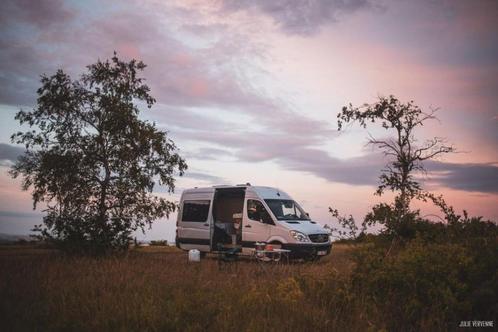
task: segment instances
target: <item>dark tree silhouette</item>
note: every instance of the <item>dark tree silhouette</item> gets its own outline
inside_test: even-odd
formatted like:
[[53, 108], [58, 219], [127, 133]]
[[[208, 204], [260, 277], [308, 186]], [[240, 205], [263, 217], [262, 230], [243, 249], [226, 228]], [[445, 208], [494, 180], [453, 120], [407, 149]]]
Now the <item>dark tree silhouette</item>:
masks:
[[338, 115], [338, 129], [342, 130], [344, 123], [358, 123], [366, 129], [368, 123], [380, 123], [381, 127], [393, 134], [391, 138], [380, 139], [370, 136], [369, 143], [379, 148], [391, 160], [382, 171], [380, 177], [380, 183], [375, 194], [382, 195], [386, 189], [397, 193], [393, 206], [385, 204], [376, 205], [366, 218], [367, 225], [379, 222], [386, 225], [388, 230], [397, 233], [403, 226], [404, 222], [414, 216], [414, 212], [410, 211], [410, 202], [415, 198], [426, 199], [432, 197], [425, 193], [415, 175], [420, 172], [426, 173], [423, 162], [454, 151], [453, 147], [445, 144], [445, 138], [435, 137], [419, 144], [414, 131], [428, 121], [437, 119], [435, 115], [437, 110], [432, 110], [428, 113], [424, 112], [411, 101], [407, 103], [402, 103], [392, 95], [388, 97], [380, 97], [378, 102], [357, 107], [351, 105], [345, 106]]
[[131, 232], [150, 226], [155, 219], [169, 215], [176, 208], [174, 203], [151, 194], [156, 182], [165, 185], [170, 193], [174, 190], [175, 173], [182, 175], [188, 166], [178, 153], [174, 142], [167, 138], [166, 133], [158, 130], [154, 124], [139, 119], [139, 109], [136, 103], [144, 103], [149, 109], [156, 101], [149, 93], [149, 88], [138, 75], [145, 67], [145, 63], [134, 60], [128, 62], [120, 61], [115, 53], [111, 60], [97, 62], [87, 67], [87, 72], [78, 80], [73, 80], [60, 69], [52, 76], [42, 76], [36, 107], [31, 111], [19, 111], [16, 116], [21, 125], [29, 125], [31, 130], [12, 134], [12, 142], [26, 145], [26, 152], [11, 169], [11, 176], [23, 176], [22, 186], [24, 190], [33, 189], [32, 196], [35, 209], [38, 202], [44, 202], [47, 206], [43, 224], [36, 227], [41, 236], [52, 240], [69, 250], [89, 251], [96, 254], [127, 248]]

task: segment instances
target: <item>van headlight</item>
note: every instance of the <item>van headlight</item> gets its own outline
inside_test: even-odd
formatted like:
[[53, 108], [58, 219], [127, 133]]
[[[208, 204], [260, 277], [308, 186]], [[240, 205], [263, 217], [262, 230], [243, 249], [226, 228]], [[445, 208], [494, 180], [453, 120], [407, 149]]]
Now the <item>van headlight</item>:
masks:
[[290, 234], [296, 241], [301, 242], [310, 242], [308, 236], [300, 232], [293, 230], [292, 231], [291, 229]]

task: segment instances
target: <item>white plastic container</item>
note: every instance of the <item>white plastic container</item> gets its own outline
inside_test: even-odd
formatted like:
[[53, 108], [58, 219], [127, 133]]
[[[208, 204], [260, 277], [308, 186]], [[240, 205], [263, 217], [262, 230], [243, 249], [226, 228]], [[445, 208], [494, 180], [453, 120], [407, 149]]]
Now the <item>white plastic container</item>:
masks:
[[188, 253], [188, 258], [189, 262], [200, 262], [200, 251], [196, 249], [190, 249]]

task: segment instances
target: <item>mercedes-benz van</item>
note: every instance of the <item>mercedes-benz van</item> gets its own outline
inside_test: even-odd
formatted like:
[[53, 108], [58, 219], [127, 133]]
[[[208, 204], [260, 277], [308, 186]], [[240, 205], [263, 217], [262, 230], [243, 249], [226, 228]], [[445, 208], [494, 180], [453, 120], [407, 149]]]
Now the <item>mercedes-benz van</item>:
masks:
[[178, 214], [176, 236], [176, 245], [183, 250], [198, 249], [203, 253], [216, 251], [225, 246], [237, 246], [242, 247], [242, 254], [250, 254], [257, 242], [266, 242], [276, 248], [287, 249], [291, 251], [291, 257], [298, 258], [316, 258], [329, 254], [331, 250], [331, 244], [329, 233], [321, 225], [311, 220], [308, 214], [286, 193], [276, 188], [246, 185], [232, 186], [217, 186], [205, 188], [196, 188], [184, 190], [181, 197]]

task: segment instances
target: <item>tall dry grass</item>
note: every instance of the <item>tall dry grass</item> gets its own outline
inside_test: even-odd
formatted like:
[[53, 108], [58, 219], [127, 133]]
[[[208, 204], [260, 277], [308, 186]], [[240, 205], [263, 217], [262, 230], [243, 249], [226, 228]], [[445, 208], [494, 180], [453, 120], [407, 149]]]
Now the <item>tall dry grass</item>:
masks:
[[94, 258], [82, 257], [66, 257], [54, 251], [37, 249], [7, 248], [0, 249], [0, 314], [5, 331], [36, 330], [110, 330], [124, 331], [135, 330], [158, 331], [275, 331], [364, 330], [370, 325], [363, 313], [361, 301], [352, 300], [347, 293], [340, 292], [351, 270], [350, 249], [346, 244], [334, 247], [332, 255], [317, 263], [304, 263], [284, 265], [269, 265], [245, 260], [235, 263], [219, 265], [216, 259], [208, 258], [197, 264], [187, 262], [186, 254], [174, 248], [141, 248], [121, 257]]

